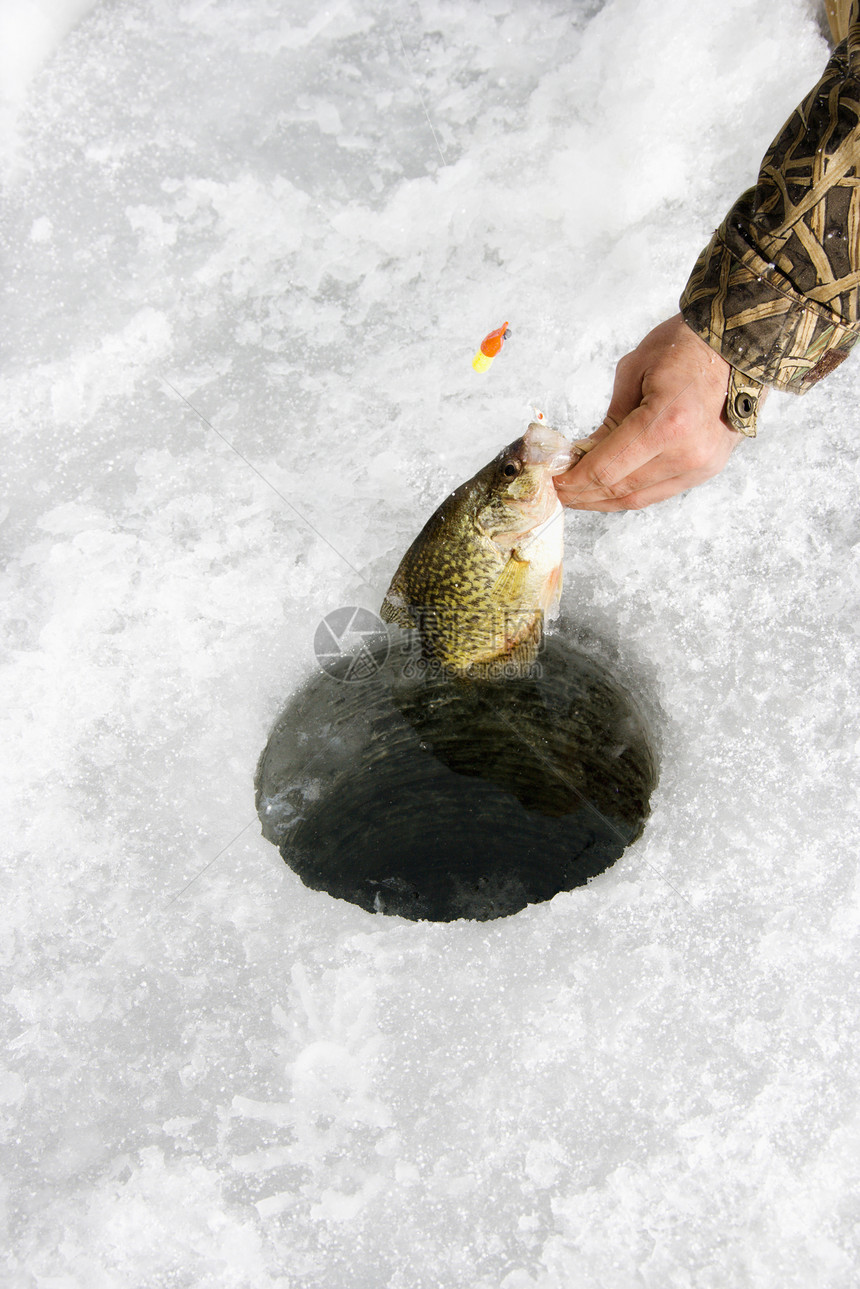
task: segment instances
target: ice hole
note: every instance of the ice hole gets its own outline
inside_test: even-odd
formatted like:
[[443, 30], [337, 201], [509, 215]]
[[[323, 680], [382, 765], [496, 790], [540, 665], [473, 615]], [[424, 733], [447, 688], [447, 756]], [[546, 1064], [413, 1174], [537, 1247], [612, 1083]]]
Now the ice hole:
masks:
[[361, 659], [353, 652], [309, 679], [282, 711], [259, 762], [256, 779], [258, 811], [265, 835], [306, 885], [359, 905], [369, 912], [440, 921], [501, 918], [582, 884], [609, 868], [642, 833], [658, 771], [654, 743], [647, 721], [635, 700], [601, 663], [558, 636], [550, 637], [529, 676], [471, 682], [429, 668], [410, 633], [398, 633], [393, 643], [377, 639]]

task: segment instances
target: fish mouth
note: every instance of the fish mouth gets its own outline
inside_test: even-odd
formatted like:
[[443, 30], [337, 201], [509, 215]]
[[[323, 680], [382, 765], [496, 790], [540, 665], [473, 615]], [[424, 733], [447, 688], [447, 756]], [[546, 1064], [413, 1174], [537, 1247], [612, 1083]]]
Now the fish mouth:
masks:
[[569, 441], [551, 427], [533, 421], [512, 451], [521, 464], [523, 470], [505, 497], [510, 526], [492, 533], [492, 540], [501, 550], [508, 550], [524, 542], [534, 542], [558, 516], [562, 508], [552, 481], [554, 477], [570, 468], [573, 449]]
[[567, 439], [552, 427], [533, 421], [528, 426], [522, 440], [521, 459], [524, 465], [540, 465], [553, 477], [566, 471], [571, 466], [573, 457], [580, 455]]

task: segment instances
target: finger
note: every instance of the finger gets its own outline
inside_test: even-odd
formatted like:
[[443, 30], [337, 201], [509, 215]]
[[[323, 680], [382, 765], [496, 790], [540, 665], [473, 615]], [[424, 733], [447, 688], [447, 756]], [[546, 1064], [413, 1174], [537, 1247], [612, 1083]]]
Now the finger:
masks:
[[684, 474], [663, 480], [659, 483], [636, 490], [619, 499], [611, 500], [595, 500], [587, 503], [580, 499], [572, 508], [597, 511], [608, 513], [639, 510], [677, 495], [695, 486], [701, 479], [688, 474]]
[[641, 355], [637, 355], [637, 351], [632, 351], [620, 359], [616, 366], [613, 383], [613, 391], [605, 421], [611, 421], [617, 426], [640, 404], [643, 394], [643, 365]]
[[566, 471], [555, 477], [554, 481], [557, 485], [560, 479], [564, 479], [579, 462], [586, 453], [590, 451], [615, 428], [615, 421], [610, 422], [608, 415], [602, 424], [586, 438], [574, 440], [571, 445], [571, 463]]
[[596, 502], [612, 503], [611, 509], [624, 508], [626, 499], [648, 491], [650, 497], [653, 489], [667, 484], [671, 489], [663, 495], [670, 496], [676, 492], [701, 484], [720, 472], [740, 440], [739, 435], [728, 429], [717, 438], [712, 437], [707, 441], [700, 441], [694, 445], [684, 444], [682, 451], [671, 446], [653, 456], [641, 469], [635, 470], [613, 486], [611, 495], [607, 497], [605, 485], [591, 487], [574, 485], [575, 494], [561, 497], [563, 503], [574, 508], [587, 509], [596, 508]]
[[[613, 431], [605, 436], [565, 474], [556, 481], [560, 498], [566, 506], [589, 505], [597, 500], [614, 501], [628, 495], [636, 485], [628, 481], [628, 477], [633, 475], [659, 454], [662, 446], [649, 431], [660, 415], [649, 405], [640, 405]], [[657, 479], [652, 477], [647, 483], [657, 483]]]
[[599, 431], [595, 431], [593, 435], [586, 439], [574, 440], [572, 444], [572, 451], [571, 455], [573, 459], [574, 454], [577, 454], [579, 459], [594, 448], [601, 439], [597, 436]]
[[642, 396], [641, 365], [635, 361], [635, 354], [631, 353], [622, 358], [617, 365], [614, 376], [613, 391], [608, 410], [600, 426], [588, 438], [575, 441], [574, 447], [584, 454], [614, 431], [621, 423], [640, 403]]
[[589, 451], [616, 429], [619, 422], [613, 417], [608, 412], [602, 423], [587, 437], [574, 441], [572, 446], [583, 455]]

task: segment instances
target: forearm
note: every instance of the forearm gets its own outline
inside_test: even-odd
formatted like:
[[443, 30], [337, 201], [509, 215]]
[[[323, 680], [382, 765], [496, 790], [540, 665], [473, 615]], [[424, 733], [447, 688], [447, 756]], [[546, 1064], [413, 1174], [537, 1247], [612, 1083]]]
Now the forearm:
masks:
[[[735, 369], [735, 389], [746, 389], [754, 400], [763, 384], [802, 394], [845, 358], [860, 336], [860, 20], [860, 0], [853, 0], [848, 39], [836, 49], [821, 80], [794, 112], [765, 155], [756, 186], [741, 196], [700, 256], [680, 300], [686, 323]], [[734, 427], [754, 433], [755, 407], [747, 424]]]

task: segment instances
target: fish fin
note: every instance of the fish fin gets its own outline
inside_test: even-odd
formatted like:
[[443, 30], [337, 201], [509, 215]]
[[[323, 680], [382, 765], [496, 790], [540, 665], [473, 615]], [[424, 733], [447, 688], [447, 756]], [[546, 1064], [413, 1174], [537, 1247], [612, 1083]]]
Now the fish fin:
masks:
[[514, 549], [492, 588], [492, 596], [513, 607], [517, 604], [525, 588], [528, 571], [530, 566], [529, 561], [521, 558]]
[[563, 567], [560, 563], [551, 573], [544, 583], [539, 600], [539, 604], [546, 621], [553, 621], [558, 614], [561, 596], [563, 580]]
[[405, 557], [396, 571], [388, 588], [380, 610], [380, 616], [384, 622], [393, 623], [405, 628], [413, 628], [417, 626], [415, 617], [410, 610], [410, 599], [408, 593], [404, 565]]
[[383, 601], [380, 611], [380, 617], [384, 622], [391, 623], [406, 628], [414, 628], [417, 624], [408, 606], [397, 593], [392, 588]]
[[493, 658], [473, 663], [467, 670], [466, 674], [473, 679], [511, 679], [526, 675], [540, 652], [543, 633], [542, 615], [538, 613], [528, 625], [526, 631], [511, 648]]
[[517, 643], [515, 647], [505, 656], [505, 661], [513, 666], [518, 670], [524, 670], [529, 667], [539, 653], [543, 634], [543, 623], [540, 615], [536, 615], [527, 635]]

